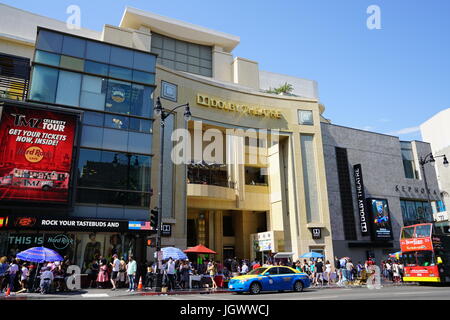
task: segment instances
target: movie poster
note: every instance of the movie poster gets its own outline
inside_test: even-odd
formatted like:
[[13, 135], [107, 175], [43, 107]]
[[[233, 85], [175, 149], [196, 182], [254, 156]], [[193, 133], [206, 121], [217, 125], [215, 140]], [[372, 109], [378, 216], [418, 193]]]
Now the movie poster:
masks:
[[389, 208], [387, 200], [383, 199], [368, 199], [369, 205], [371, 211], [372, 225], [372, 234], [373, 240], [393, 240]]
[[9, 200], [18, 200], [67, 203], [68, 201], [73, 148], [76, 130], [77, 119], [75, 115], [64, 114], [46, 110], [41, 110], [9, 105], [1, 107], [0, 120], [0, 201]]

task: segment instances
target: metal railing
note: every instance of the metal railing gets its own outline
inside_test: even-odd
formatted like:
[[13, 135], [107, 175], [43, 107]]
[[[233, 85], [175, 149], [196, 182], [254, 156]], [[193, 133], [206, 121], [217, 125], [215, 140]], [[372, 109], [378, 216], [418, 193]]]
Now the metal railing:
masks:
[[30, 73], [30, 60], [25, 58], [4, 54], [0, 54], [0, 98], [11, 99], [11, 100], [22, 101], [26, 99], [28, 93]]
[[201, 164], [192, 164], [188, 165], [187, 180], [187, 184], [197, 184], [217, 186], [225, 187], [234, 189], [236, 184], [234, 181], [231, 181], [226, 170], [222, 170], [225, 166], [221, 165], [200, 163]]

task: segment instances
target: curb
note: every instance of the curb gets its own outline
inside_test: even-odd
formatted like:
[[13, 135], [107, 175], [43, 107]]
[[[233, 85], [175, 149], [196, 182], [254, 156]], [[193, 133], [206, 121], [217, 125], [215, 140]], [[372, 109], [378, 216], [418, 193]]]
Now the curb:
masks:
[[229, 293], [232, 291], [226, 290], [221, 290], [217, 291], [180, 291], [161, 293], [163, 292], [143, 292], [138, 295], [142, 296], [158, 296], [178, 295], [207, 294], [222, 294]]
[[[181, 295], [197, 295], [222, 294], [231, 293], [233, 292], [225, 289], [215, 291], [209, 290], [184, 291], [182, 290], [178, 291], [164, 292], [166, 293], [151, 291], [140, 291], [132, 293], [126, 293], [110, 296], [107, 298], [112, 299], [118, 297], [128, 297], [133, 300], [133, 296], [158, 296]], [[42, 295], [38, 294], [34, 295], [15, 295], [15, 294], [8, 296], [0, 295], [0, 301], [11, 300], [30, 300], [53, 299], [59, 299], [59, 300], [71, 297], [81, 298], [83, 294], [90, 294], [87, 292], [83, 293], [68, 295]], [[352, 286], [312, 287], [306, 288], [309, 289], [316, 290], [339, 289], [362, 289], [368, 287], [365, 285], [363, 286]], [[382, 283], [381, 286], [385, 288], [390, 287], [400, 287], [417, 286], [417, 283], [407, 283], [400, 284]]]

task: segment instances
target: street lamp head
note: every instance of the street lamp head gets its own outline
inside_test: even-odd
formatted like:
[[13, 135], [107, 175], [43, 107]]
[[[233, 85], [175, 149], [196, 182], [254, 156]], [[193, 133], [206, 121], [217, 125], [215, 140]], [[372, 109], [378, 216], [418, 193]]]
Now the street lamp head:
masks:
[[190, 110], [189, 104], [187, 104], [185, 108], [184, 117], [185, 121], [190, 121], [191, 119], [191, 115], [192, 117]]
[[155, 117], [160, 117], [162, 113], [162, 105], [160, 99], [160, 97], [157, 97], [156, 105], [154, 111]]
[[445, 155], [444, 156], [443, 161], [443, 165], [446, 167], [448, 167], [449, 163]]

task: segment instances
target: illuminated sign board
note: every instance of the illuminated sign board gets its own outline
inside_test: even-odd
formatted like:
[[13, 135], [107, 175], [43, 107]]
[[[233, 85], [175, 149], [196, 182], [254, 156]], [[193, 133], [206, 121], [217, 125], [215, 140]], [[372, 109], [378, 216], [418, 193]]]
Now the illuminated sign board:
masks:
[[20, 106], [5, 105], [1, 108], [0, 129], [0, 200], [18, 200], [46, 202], [57, 202], [64, 203], [68, 202], [70, 176], [77, 119], [76, 115], [67, 114], [44, 110], [33, 109]]
[[[37, 217], [24, 216], [12, 217], [10, 215], [9, 219], [15, 222], [2, 226], [6, 229], [15, 230], [48, 230], [69, 231], [104, 232], [117, 232], [140, 231], [151, 231], [150, 225], [150, 221], [136, 221], [114, 220], [105, 220], [83, 219], [79, 218], [75, 219], [68, 219]], [[0, 217], [0, 223], [7, 220]]]
[[368, 208], [370, 208], [371, 220], [372, 240], [392, 240], [393, 238], [390, 213], [388, 203], [386, 199], [368, 199]]
[[201, 94], [197, 94], [197, 104], [202, 106], [209, 107], [224, 111], [232, 112], [236, 112], [248, 115], [278, 119], [282, 118], [281, 112], [278, 110], [259, 106], [251, 105], [244, 103], [231, 102]]

